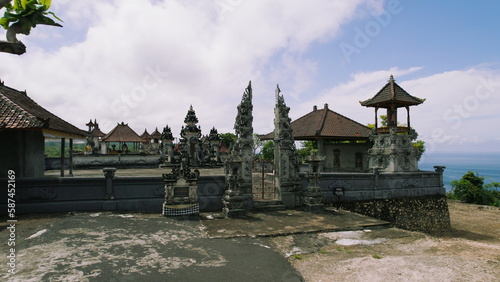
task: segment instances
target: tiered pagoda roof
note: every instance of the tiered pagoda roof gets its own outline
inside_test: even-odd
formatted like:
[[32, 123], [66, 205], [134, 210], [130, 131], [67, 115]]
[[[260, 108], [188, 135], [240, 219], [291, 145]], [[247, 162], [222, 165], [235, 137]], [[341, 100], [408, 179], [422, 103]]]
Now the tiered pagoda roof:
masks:
[[156, 127], [154, 132], [151, 134], [151, 138], [154, 139], [160, 139], [161, 137], [161, 133], [159, 132], [157, 127]]
[[148, 140], [152, 139], [151, 135], [147, 132], [147, 129], [143, 130], [145, 131], [139, 136], [142, 138], [146, 140]]
[[387, 84], [373, 97], [364, 101], [360, 101], [360, 105], [368, 107], [385, 108], [391, 107], [393, 105], [400, 107], [418, 105], [424, 102], [427, 99], [422, 99], [411, 95], [396, 83], [392, 74]]

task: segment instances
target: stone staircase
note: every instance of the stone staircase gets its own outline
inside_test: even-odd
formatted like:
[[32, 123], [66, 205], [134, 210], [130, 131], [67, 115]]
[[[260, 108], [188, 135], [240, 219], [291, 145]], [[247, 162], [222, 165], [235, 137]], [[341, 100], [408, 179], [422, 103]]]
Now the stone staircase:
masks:
[[254, 210], [259, 211], [276, 211], [285, 210], [285, 207], [280, 200], [255, 200], [253, 201], [254, 205]]

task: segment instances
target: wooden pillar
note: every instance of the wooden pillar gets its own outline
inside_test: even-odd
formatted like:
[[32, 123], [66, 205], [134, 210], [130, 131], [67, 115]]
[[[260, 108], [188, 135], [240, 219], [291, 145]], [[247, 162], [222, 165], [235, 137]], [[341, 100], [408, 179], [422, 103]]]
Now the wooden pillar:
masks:
[[378, 127], [378, 107], [375, 107], [375, 131]]
[[65, 147], [65, 138], [61, 138], [61, 148], [60, 165], [60, 176], [63, 177], [64, 177], [64, 170], [65, 154], [64, 155]]
[[73, 138], [69, 139], [69, 176], [73, 176], [73, 139], [71, 139]]
[[407, 112], [407, 127], [409, 128], [411, 127], [410, 122], [410, 113], [409, 106], [406, 106]]

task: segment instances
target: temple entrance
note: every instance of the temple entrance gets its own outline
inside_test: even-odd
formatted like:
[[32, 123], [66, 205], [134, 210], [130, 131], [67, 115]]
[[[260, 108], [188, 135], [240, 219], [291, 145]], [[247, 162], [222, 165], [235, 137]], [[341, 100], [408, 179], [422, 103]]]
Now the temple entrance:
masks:
[[274, 171], [274, 162], [266, 161], [262, 160], [258, 160], [253, 163], [252, 182], [252, 192], [254, 200], [279, 200], [279, 194], [276, 187], [275, 182]]

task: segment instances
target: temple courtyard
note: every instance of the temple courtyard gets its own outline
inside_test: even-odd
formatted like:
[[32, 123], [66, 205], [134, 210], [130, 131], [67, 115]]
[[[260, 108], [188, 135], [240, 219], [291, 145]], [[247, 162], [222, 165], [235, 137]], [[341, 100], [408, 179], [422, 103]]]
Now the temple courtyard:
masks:
[[[330, 207], [325, 213], [313, 215], [297, 210], [252, 213], [245, 219], [225, 219], [218, 213], [203, 213], [199, 216], [166, 218], [158, 214], [115, 212], [87, 212], [20, 215], [16, 227], [16, 275], [4, 272], [0, 275], [3, 281], [135, 281], [140, 280], [161, 281], [496, 281], [500, 275], [500, 208], [449, 202], [452, 230], [446, 234], [428, 234], [392, 228], [386, 222]], [[1, 249], [4, 254], [8, 252], [7, 240], [9, 229], [5, 218], [0, 235], [5, 239]], [[8, 259], [5, 255], [0, 257], [0, 263], [5, 266]]]

